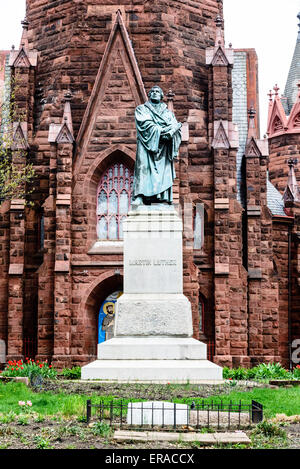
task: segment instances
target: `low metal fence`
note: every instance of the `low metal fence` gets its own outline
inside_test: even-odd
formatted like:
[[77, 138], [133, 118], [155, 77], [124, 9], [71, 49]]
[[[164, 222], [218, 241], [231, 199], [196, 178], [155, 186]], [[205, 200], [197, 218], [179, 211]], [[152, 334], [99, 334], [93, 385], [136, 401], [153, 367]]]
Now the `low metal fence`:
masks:
[[162, 429], [172, 431], [179, 429], [188, 431], [206, 428], [222, 429], [245, 428], [263, 421], [263, 405], [253, 400], [250, 404], [235, 403], [231, 402], [225, 403], [221, 400], [217, 402], [213, 401], [209, 402], [204, 401], [190, 404], [183, 404], [159, 401], [151, 402], [136, 402], [112, 401], [108, 402], [102, 401], [98, 404], [93, 404], [91, 400], [87, 400], [86, 411], [86, 419], [88, 423], [94, 418], [103, 422], [112, 427], [117, 428], [140, 430], [144, 430], [148, 428]]

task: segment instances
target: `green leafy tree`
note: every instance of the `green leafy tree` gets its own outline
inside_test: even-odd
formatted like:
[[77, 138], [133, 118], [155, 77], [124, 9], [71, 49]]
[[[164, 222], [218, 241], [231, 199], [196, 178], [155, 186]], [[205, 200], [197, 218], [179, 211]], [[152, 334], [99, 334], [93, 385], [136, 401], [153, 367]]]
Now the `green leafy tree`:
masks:
[[27, 161], [27, 144], [21, 123], [25, 120], [24, 116], [15, 103], [15, 98], [18, 87], [18, 77], [8, 77], [5, 81], [3, 89], [0, 98], [0, 120], [1, 124], [0, 131], [0, 205], [4, 200], [21, 199], [25, 199], [28, 203], [28, 195], [33, 191], [32, 184], [35, 174], [32, 164]]

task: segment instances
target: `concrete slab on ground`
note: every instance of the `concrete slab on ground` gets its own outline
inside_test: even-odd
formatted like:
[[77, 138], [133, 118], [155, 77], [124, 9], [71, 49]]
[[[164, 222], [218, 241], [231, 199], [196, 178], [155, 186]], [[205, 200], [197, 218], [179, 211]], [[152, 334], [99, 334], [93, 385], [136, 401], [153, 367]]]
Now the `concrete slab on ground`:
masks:
[[249, 445], [251, 441], [245, 433], [241, 431], [221, 433], [200, 433], [192, 432], [188, 433], [170, 432], [146, 432], [136, 431], [116, 430], [113, 439], [120, 441], [154, 441], [199, 442], [205, 444], [212, 444], [227, 443], [237, 444], [237, 443]]

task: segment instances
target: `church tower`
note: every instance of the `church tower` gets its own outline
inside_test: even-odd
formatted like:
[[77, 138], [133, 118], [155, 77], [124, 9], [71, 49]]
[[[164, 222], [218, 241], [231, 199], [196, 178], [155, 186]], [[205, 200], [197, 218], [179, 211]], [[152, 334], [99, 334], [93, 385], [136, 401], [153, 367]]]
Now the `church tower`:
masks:
[[299, 96], [287, 117], [276, 86], [270, 97], [268, 138], [260, 140], [258, 132], [259, 114], [257, 103], [257, 58], [254, 50], [235, 49], [225, 43], [222, 0], [156, 0], [28, 0], [19, 49], [10, 51], [8, 65], [22, 85], [16, 95], [16, 104], [23, 112], [14, 124], [13, 153], [21, 146], [25, 160], [33, 164], [36, 176], [30, 206], [22, 199], [7, 201], [0, 206], [1, 289], [0, 308], [0, 338], [6, 345], [6, 359], [28, 357], [51, 360], [56, 367], [88, 364], [96, 358], [98, 344], [112, 337], [114, 306], [123, 291], [123, 221], [130, 209], [136, 149], [135, 107], [145, 102], [151, 86], [160, 85], [166, 104], [182, 125], [182, 138], [173, 189], [174, 205], [183, 221], [183, 292], [192, 305], [193, 337], [207, 343], [209, 360], [224, 366], [248, 366], [264, 361], [288, 361], [290, 341], [297, 332], [295, 319], [299, 312], [293, 298], [299, 298], [299, 259], [297, 239], [299, 227], [296, 161], [290, 170], [285, 160], [299, 150], [300, 111]]

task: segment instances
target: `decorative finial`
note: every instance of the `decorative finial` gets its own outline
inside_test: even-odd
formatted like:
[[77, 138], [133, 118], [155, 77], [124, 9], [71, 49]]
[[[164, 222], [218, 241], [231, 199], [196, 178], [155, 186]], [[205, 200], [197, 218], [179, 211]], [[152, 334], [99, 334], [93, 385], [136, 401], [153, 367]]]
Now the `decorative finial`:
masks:
[[292, 203], [292, 204], [300, 202], [300, 188], [299, 188], [295, 173], [294, 166], [298, 164], [298, 160], [292, 157], [287, 160], [287, 163], [289, 167], [289, 172], [287, 184], [286, 188], [283, 195], [283, 199], [285, 203], [285, 205]]
[[11, 50], [14, 51], [15, 49], [15, 45], [14, 44], [11, 46]]
[[257, 138], [257, 134], [256, 130], [255, 123], [256, 110], [255, 110], [252, 105], [248, 111], [249, 120], [248, 133], [248, 139], [254, 138], [255, 139]]
[[223, 18], [218, 14], [215, 19], [216, 29], [216, 33], [215, 46], [218, 47], [224, 47], [224, 39], [222, 25], [223, 27]]
[[294, 158], [291, 157], [291, 159], [290, 157], [287, 161], [287, 165], [288, 163], [289, 168], [292, 168], [298, 164], [298, 159]]
[[254, 119], [256, 114], [256, 111], [253, 107], [252, 105], [248, 111], [248, 114], [250, 119]]
[[229, 47], [231, 50], [232, 47], [232, 43], [229, 43]]
[[173, 101], [175, 96], [175, 94], [171, 88], [170, 88], [166, 96], [167, 96], [168, 101]]
[[223, 23], [222, 19], [223, 18], [219, 15], [218, 14], [215, 20], [216, 26], [219, 28], [221, 28]]
[[21, 21], [22, 28], [27, 30], [29, 26], [29, 23], [26, 16], [25, 17], [23, 21]]
[[275, 96], [278, 96], [279, 89], [280, 89], [277, 84], [276, 84], [273, 89], [274, 89], [275, 93]]
[[269, 90], [268, 97], [269, 95], [269, 100], [272, 101], [273, 95], [273, 94], [272, 90]]
[[64, 95], [65, 102], [66, 101], [71, 101], [72, 97], [72, 94], [70, 90], [67, 90]]
[[170, 88], [166, 96], [167, 96], [167, 106], [170, 111], [174, 112], [174, 108], [173, 103], [175, 95], [175, 94], [171, 88]]

